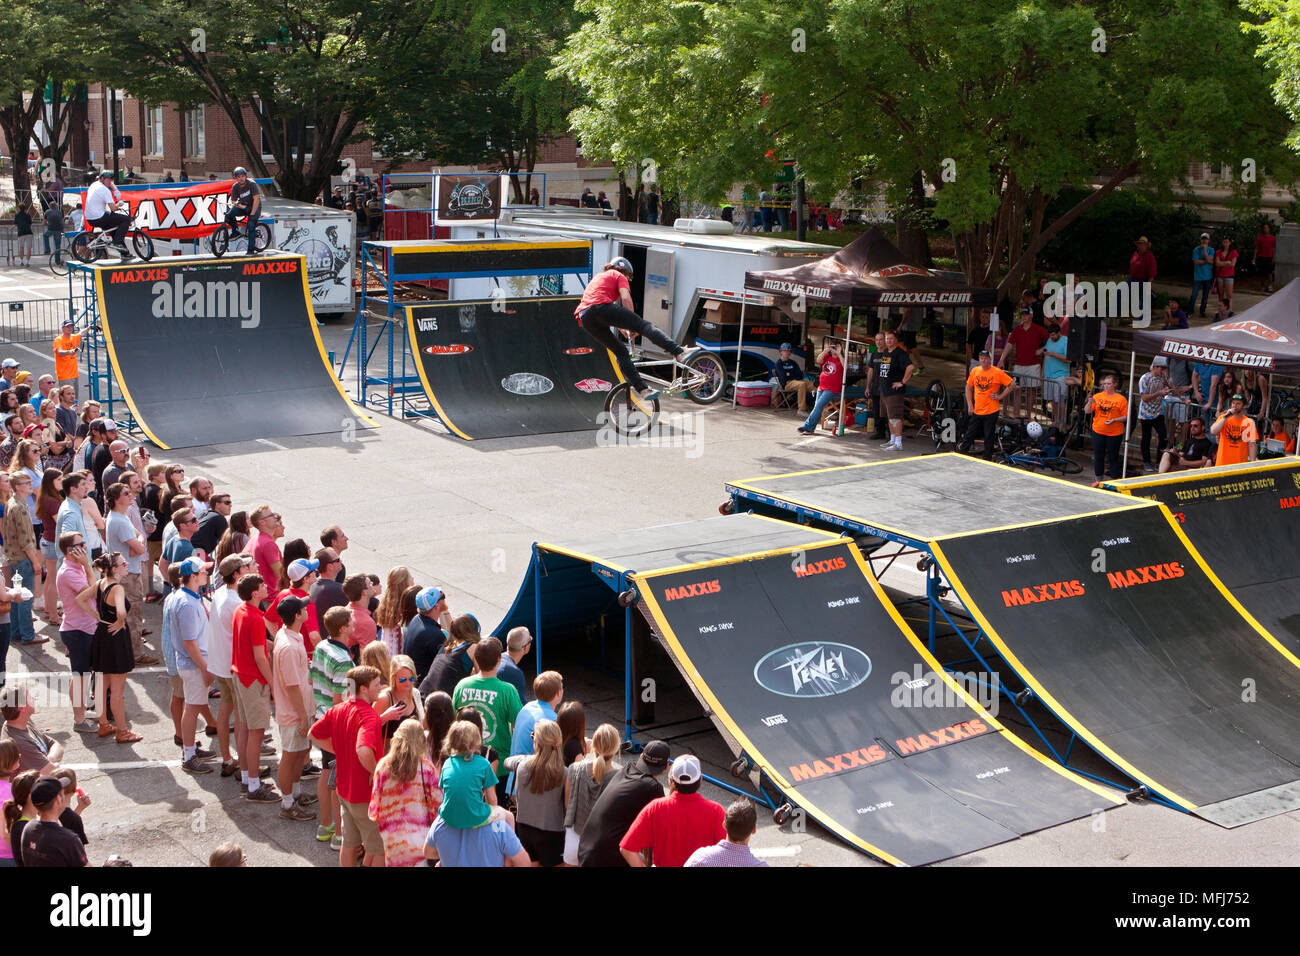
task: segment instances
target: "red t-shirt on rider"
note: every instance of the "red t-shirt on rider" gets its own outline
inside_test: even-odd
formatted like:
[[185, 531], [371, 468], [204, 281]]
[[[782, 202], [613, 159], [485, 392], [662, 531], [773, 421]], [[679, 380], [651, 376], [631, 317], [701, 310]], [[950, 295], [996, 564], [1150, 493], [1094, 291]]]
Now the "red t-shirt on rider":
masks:
[[630, 285], [626, 276], [617, 269], [607, 269], [595, 276], [585, 289], [579, 304], [575, 310], [575, 319], [584, 310], [594, 305], [620, 302], [620, 289], [626, 289], [630, 292]]

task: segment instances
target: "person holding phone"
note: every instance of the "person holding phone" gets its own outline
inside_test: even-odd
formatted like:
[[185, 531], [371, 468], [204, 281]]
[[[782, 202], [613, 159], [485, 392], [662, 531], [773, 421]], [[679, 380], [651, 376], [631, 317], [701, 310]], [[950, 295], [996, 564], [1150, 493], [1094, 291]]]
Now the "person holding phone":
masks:
[[796, 430], [800, 433], [807, 435], [813, 434], [828, 403], [841, 392], [844, 380], [845, 366], [838, 343], [831, 343], [825, 347], [818, 357], [817, 362], [821, 369], [818, 384], [818, 391], [812, 410], [803, 424]]

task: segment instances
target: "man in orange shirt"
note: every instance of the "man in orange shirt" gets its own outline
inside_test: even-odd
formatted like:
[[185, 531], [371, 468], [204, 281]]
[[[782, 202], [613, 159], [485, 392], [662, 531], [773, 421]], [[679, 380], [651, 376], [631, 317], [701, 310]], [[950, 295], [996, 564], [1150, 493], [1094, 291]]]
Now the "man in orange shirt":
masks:
[[71, 384], [75, 396], [78, 384], [79, 372], [77, 353], [82, 338], [80, 334], [75, 334], [76, 323], [70, 317], [61, 323], [61, 334], [53, 339], [53, 350], [55, 358], [55, 372], [59, 387]]
[[1231, 398], [1231, 411], [1223, 413], [1211, 426], [1211, 434], [1219, 438], [1219, 444], [1216, 465], [1233, 464], [1256, 460], [1258, 448], [1258, 434], [1253, 420], [1245, 414], [1245, 398], [1239, 394], [1234, 394]]
[[1010, 390], [1013, 383], [1011, 376], [1001, 368], [992, 365], [991, 351], [984, 349], [979, 354], [979, 365], [969, 373], [965, 389], [966, 407], [971, 410], [971, 416], [958, 449], [964, 454], [970, 452], [974, 438], [983, 434], [983, 457], [988, 461], [992, 456], [993, 441], [999, 415], [1001, 402]]
[[1120, 478], [1120, 453], [1129, 413], [1127, 398], [1116, 391], [1117, 380], [1113, 374], [1107, 374], [1102, 380], [1102, 391], [1089, 397], [1085, 406], [1085, 413], [1092, 412], [1094, 475], [1099, 482], [1105, 475], [1105, 464], [1109, 464], [1111, 478]]

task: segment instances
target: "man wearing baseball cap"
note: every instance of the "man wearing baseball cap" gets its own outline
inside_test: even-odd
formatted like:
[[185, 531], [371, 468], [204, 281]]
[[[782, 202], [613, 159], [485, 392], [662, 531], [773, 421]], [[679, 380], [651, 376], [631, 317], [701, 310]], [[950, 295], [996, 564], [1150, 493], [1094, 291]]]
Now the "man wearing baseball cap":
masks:
[[621, 854], [629, 866], [681, 867], [695, 850], [716, 844], [726, 836], [724, 807], [698, 794], [702, 779], [702, 770], [698, 758], [690, 754], [680, 756], [674, 760], [669, 771], [670, 793], [653, 801], [642, 809], [619, 844]]
[[446, 635], [438, 622], [440, 615], [448, 609], [445, 594], [438, 587], [426, 587], [416, 595], [417, 616], [410, 622], [404, 632], [402, 646], [403, 653], [411, 657], [416, 667], [416, 685], [424, 679], [434, 659], [446, 640]]
[[0, 386], [6, 389], [12, 389], [17, 383], [17, 377], [22, 364], [19, 361], [11, 357], [7, 357], [0, 362], [0, 377], [3, 381]]
[[76, 785], [70, 778], [54, 775], [40, 776], [30, 792], [30, 800], [38, 812], [39, 820], [28, 823], [23, 829], [20, 844], [23, 867], [84, 868], [88, 863], [81, 841], [72, 830], [64, 828], [58, 821], [67, 805], [64, 790]]
[[306, 600], [308, 607], [306, 623], [300, 628], [300, 635], [305, 648], [306, 659], [310, 661], [313, 652], [322, 635], [316, 608], [310, 601], [309, 591], [319, 576], [319, 562], [313, 559], [299, 558], [289, 563], [286, 573], [291, 585], [275, 594], [265, 612], [265, 618], [271, 634], [277, 633], [283, 625], [277, 608], [283, 599], [290, 596]]
[[652, 740], [646, 744], [635, 763], [625, 765], [613, 773], [593, 806], [580, 838], [578, 854], [580, 865], [586, 867], [619, 867], [627, 865], [620, 851], [620, 842], [643, 808], [663, 795], [663, 788], [657, 778], [667, 770], [670, 754], [669, 746], [664, 741]]
[[1245, 397], [1239, 393], [1231, 396], [1231, 410], [1220, 415], [1210, 428], [1211, 435], [1218, 437], [1218, 450], [1216, 465], [1233, 464], [1256, 460], [1258, 449], [1258, 434], [1253, 420], [1245, 414]]
[[76, 332], [77, 327], [74, 319], [68, 318], [62, 322], [60, 334], [53, 341], [53, 349], [57, 387], [71, 386], [75, 399], [79, 378], [78, 352], [83, 338]]
[[[196, 556], [189, 556], [178, 564], [180, 587], [169, 608], [172, 626], [171, 636], [176, 655], [177, 669], [182, 682], [184, 702], [181, 720], [183, 755], [182, 769], [193, 774], [209, 774], [213, 769], [197, 754], [196, 735], [199, 714], [208, 707], [208, 689], [213, 677], [208, 668], [208, 613], [199, 592], [207, 583], [212, 564]], [[215, 754], [209, 753], [208, 759], [215, 759]]]
[[779, 358], [774, 367], [774, 374], [777, 380], [779, 390], [787, 392], [794, 391], [797, 395], [799, 412], [806, 415], [808, 396], [813, 388], [813, 383], [805, 378], [803, 369], [792, 357], [792, 344], [784, 341], [779, 348]]
[[208, 619], [208, 669], [215, 677], [222, 698], [217, 718], [217, 739], [222, 757], [221, 777], [231, 777], [239, 771], [238, 762], [231, 750], [229, 732], [231, 717], [235, 717], [235, 737], [236, 743], [245, 736], [246, 730], [236, 705], [232, 671], [234, 615], [241, 603], [237, 590], [238, 581], [252, 571], [254, 562], [250, 554], [230, 554], [223, 559], [217, 569], [222, 584], [213, 592]]
[[125, 239], [131, 220], [130, 216], [115, 209], [122, 201], [121, 194], [113, 183], [113, 173], [107, 168], [100, 172], [96, 182], [86, 191], [84, 211], [86, 225], [112, 232], [112, 241], [123, 262], [131, 261], [132, 257], [125, 246]]

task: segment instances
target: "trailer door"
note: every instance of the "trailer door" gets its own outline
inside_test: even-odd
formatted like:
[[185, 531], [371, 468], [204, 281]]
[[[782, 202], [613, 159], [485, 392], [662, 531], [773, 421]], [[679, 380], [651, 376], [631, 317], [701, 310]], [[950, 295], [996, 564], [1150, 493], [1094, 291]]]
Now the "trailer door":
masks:
[[650, 248], [646, 253], [643, 317], [670, 337], [676, 338], [673, 322], [674, 306], [673, 301], [675, 270], [675, 251]]

